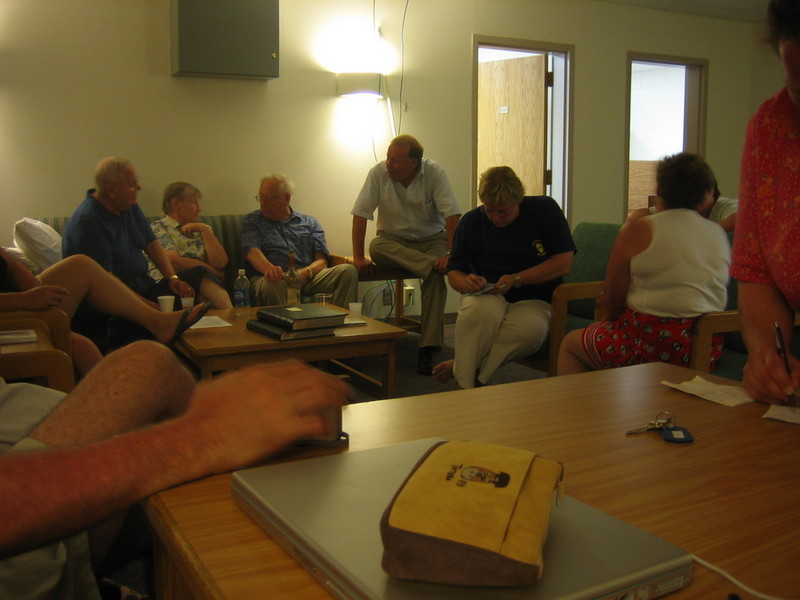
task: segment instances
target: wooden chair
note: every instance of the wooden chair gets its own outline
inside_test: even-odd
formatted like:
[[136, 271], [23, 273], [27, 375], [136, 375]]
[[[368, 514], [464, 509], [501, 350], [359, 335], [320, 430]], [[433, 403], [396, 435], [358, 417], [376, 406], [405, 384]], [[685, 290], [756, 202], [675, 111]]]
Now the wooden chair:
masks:
[[546, 372], [550, 376], [556, 375], [558, 353], [564, 337], [571, 330], [584, 327], [597, 319], [597, 300], [603, 290], [605, 273], [611, 250], [621, 225], [608, 223], [581, 222], [575, 228], [572, 235], [577, 248], [571, 271], [554, 292], [551, 303], [551, 313], [550, 332], [548, 339], [539, 351], [533, 355], [515, 362]]
[[74, 388], [74, 372], [71, 357], [71, 334], [69, 318], [62, 310], [50, 309], [45, 311], [13, 311], [0, 313], [0, 330], [34, 329], [38, 337], [37, 342], [4, 345], [0, 347], [0, 375], [7, 380], [20, 379], [30, 379], [37, 383], [68, 393]]
[[[414, 279], [417, 277], [412, 273], [402, 269], [391, 269], [374, 266], [369, 274], [365, 274], [359, 273], [359, 281], [369, 282], [374, 281], [394, 281], [395, 307], [395, 315], [392, 320], [392, 324], [398, 327], [411, 331], [418, 331], [420, 327], [420, 320], [416, 318], [404, 315], [404, 279]], [[352, 257], [335, 254], [330, 254], [330, 265], [349, 264], [353, 264]]]
[[[712, 337], [716, 334], [729, 334], [741, 332], [741, 322], [738, 310], [727, 310], [704, 314], [698, 318], [694, 326], [693, 339], [689, 367], [702, 371], [708, 371], [712, 345]], [[742, 380], [742, 369], [747, 359], [746, 349], [741, 341], [732, 342], [727, 339], [722, 356], [712, 374], [738, 380]], [[800, 311], [795, 316], [794, 323], [795, 327], [800, 326]], [[796, 347], [792, 349], [796, 352]]]

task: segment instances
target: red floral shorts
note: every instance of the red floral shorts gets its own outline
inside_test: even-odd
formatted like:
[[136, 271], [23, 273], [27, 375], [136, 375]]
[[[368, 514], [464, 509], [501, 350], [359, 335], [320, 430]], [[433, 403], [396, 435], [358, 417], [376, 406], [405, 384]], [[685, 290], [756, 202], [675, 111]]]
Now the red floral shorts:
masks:
[[[691, 335], [696, 318], [682, 318], [658, 317], [638, 312], [627, 307], [618, 320], [594, 323], [583, 330], [583, 348], [596, 369], [605, 369], [654, 362], [665, 362], [681, 366], [688, 366], [692, 340]], [[710, 370], [714, 368], [722, 352], [723, 335], [713, 335]]]

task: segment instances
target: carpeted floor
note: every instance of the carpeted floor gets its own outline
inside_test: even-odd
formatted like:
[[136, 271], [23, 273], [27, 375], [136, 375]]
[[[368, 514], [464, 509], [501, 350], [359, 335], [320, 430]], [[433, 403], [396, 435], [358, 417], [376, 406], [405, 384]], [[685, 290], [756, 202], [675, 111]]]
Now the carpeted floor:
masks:
[[[403, 397], [434, 393], [455, 389], [454, 380], [442, 385], [433, 376], [422, 376], [417, 373], [417, 353], [419, 337], [418, 333], [409, 333], [406, 337], [397, 341], [396, 346], [396, 386], [395, 397]], [[514, 363], [510, 363], [497, 370], [489, 385], [527, 380], [544, 377], [545, 373]], [[454, 357], [454, 325], [448, 323], [445, 327], [444, 338], [444, 345], [441, 352], [434, 356], [434, 364]], [[382, 363], [377, 359], [361, 358], [359, 369], [374, 377], [380, 377]], [[373, 396], [357, 390], [356, 402], [374, 400]]]

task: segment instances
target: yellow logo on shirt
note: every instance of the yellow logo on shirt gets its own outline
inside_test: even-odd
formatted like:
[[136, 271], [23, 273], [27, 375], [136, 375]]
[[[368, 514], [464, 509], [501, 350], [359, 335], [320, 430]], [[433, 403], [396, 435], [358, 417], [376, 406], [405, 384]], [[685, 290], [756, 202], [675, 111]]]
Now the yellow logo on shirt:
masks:
[[541, 257], [546, 255], [546, 252], [543, 243], [539, 240], [535, 240], [532, 245], [536, 251], [537, 255]]

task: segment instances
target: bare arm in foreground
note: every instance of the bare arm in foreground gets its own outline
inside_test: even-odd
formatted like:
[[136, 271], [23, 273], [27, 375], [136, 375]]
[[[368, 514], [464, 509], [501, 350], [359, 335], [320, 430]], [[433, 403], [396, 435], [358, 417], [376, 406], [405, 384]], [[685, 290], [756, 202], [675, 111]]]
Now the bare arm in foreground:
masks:
[[[324, 423], [318, 413], [325, 406], [339, 406], [345, 402], [350, 389], [335, 378], [294, 360], [244, 369], [194, 386], [184, 413], [180, 404], [164, 409], [165, 417], [172, 411], [180, 414], [161, 423], [104, 440], [81, 440], [73, 447], [66, 447], [64, 428], [55, 428], [53, 421], [69, 415], [69, 402], [101, 388], [91, 376], [58, 406], [30, 435], [54, 448], [46, 451], [0, 456], [0, 495], [3, 499], [4, 518], [0, 520], [0, 557], [14, 554], [90, 527], [130, 507], [134, 503], [158, 491], [206, 475], [227, 471], [259, 461], [299, 438], [324, 434]], [[102, 403], [115, 409], [116, 394], [102, 398]], [[152, 342], [146, 354], [156, 360], [161, 356]], [[101, 376], [110, 374], [101, 364], [96, 368]], [[123, 374], [119, 389], [130, 387]], [[163, 406], [150, 410], [156, 418]], [[136, 416], [143, 410], [133, 409], [129, 413]], [[147, 381], [150, 391], [158, 387]], [[101, 435], [97, 430], [84, 436]]]

